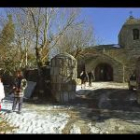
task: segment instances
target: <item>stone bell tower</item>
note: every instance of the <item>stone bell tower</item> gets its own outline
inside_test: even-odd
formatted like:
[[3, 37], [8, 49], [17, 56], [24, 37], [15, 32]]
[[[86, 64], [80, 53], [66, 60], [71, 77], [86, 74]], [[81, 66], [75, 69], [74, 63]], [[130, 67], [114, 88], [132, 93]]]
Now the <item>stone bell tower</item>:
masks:
[[137, 19], [133, 17], [132, 12], [131, 12], [129, 17], [124, 24], [121, 29], [118, 36], [119, 44], [122, 48], [130, 50], [133, 49], [131, 50], [136, 49], [140, 49], [140, 19]]

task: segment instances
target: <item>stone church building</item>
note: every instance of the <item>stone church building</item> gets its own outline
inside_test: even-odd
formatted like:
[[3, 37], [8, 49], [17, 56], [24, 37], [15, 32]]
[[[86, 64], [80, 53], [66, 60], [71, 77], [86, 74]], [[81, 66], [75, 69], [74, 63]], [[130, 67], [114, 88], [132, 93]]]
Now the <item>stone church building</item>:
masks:
[[84, 68], [87, 72], [92, 71], [94, 72], [95, 77], [95, 81], [107, 81], [122, 82], [126, 82], [134, 70], [135, 72], [136, 66], [136, 62], [137, 60], [140, 56], [140, 19], [137, 19], [132, 16], [130, 16], [123, 25], [118, 35], [118, 45], [101, 45], [93, 47], [86, 48], [84, 54], [85, 54], [82, 59], [78, 60], [78, 74]]

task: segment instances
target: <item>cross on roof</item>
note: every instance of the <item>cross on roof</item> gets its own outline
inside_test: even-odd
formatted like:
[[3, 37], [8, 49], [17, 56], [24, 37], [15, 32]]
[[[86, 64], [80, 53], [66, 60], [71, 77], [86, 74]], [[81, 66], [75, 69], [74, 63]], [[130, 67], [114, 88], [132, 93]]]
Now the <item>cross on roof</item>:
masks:
[[129, 13], [131, 18], [132, 17], [134, 16], [132, 15], [133, 13], [131, 10]]

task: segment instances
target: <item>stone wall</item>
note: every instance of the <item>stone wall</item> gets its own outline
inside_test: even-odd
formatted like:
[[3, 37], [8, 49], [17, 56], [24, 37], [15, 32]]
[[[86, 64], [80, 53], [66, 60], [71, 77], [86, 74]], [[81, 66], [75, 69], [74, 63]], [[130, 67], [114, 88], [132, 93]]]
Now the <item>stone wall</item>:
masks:
[[94, 57], [89, 60], [87, 60], [85, 64], [86, 68], [86, 70], [87, 72], [93, 70], [95, 71], [95, 67], [96, 68], [98, 64], [103, 63], [109, 64], [113, 69], [113, 81], [118, 82], [122, 82], [123, 80], [123, 66], [121, 65], [122, 64], [116, 61], [112, 58], [106, 55], [102, 55], [104, 54], [97, 56], [94, 58]]
[[[113, 80], [115, 81], [115, 79], [122, 79], [121, 83], [122, 82], [126, 82], [128, 80], [129, 74], [130, 72], [131, 74], [130, 66], [128, 62], [129, 62], [129, 58], [128, 55], [129, 57], [127, 50], [123, 49], [124, 48], [121, 48], [117, 49], [113, 49], [115, 50], [111, 49], [112, 50], [107, 50], [103, 53], [105, 54], [114, 60], [114, 63], [116, 63], [114, 69], [116, 69], [114, 75], [114, 77], [117, 77]], [[121, 67], [122, 68], [118, 67], [117, 63], [121, 65]], [[121, 73], [122, 74], [117, 74], [117, 73]]]
[[140, 39], [138, 40], [133, 40], [133, 29], [140, 29], [140, 24], [138, 25], [125, 25], [123, 26], [119, 35], [119, 43], [122, 47], [123, 45], [123, 48], [128, 49], [138, 48], [140, 43]]
[[[105, 45], [101, 45], [87, 48], [85, 51], [85, 54], [92, 54], [92, 55], [101, 54], [100, 56], [101, 58], [97, 60], [95, 60], [95, 57], [92, 57], [91, 60], [87, 60], [85, 63], [86, 67], [91, 68], [89, 67], [93, 68], [96, 67], [96, 63], [105, 63], [103, 62], [109, 63], [112, 67], [113, 65], [114, 74], [113, 72], [114, 80], [115, 81], [121, 81], [122, 78], [122, 83], [124, 80], [124, 82], [128, 80], [130, 76], [136, 68], [136, 62], [138, 57], [139, 59], [140, 55], [140, 33], [138, 38], [135, 40], [134, 41], [133, 34], [133, 29], [138, 29], [140, 32], [140, 20], [135, 18], [132, 16], [130, 16], [126, 21], [122, 27], [118, 35], [118, 43], [120, 47], [121, 48], [115, 48], [113, 44]], [[114, 60], [113, 64], [112, 65], [111, 59], [104, 58], [103, 56], [104, 54], [108, 56]], [[119, 63], [122, 65], [121, 67], [119, 64]], [[87, 55], [83, 56], [85, 57]]]
[[133, 37], [133, 31], [134, 29], [138, 29], [139, 31], [140, 27], [140, 20], [135, 18], [132, 16], [130, 16], [126, 21], [122, 27], [121, 29], [118, 38], [119, 36], [119, 43], [122, 48], [123, 46], [124, 53], [120, 53], [120, 56], [124, 56], [125, 57], [120, 59], [120, 60], [125, 58], [125, 64], [127, 68], [126, 71], [127, 75], [130, 75], [136, 68], [136, 63], [137, 59], [140, 55], [140, 35], [139, 38], [135, 39]]

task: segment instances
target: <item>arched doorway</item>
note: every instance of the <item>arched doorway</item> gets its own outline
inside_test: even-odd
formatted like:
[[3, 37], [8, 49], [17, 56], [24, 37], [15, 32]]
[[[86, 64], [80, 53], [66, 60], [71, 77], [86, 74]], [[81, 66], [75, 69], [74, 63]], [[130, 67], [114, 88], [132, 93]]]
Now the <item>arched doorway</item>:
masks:
[[95, 69], [95, 81], [113, 81], [113, 70], [112, 66], [106, 63], [100, 63], [100, 65], [99, 63]]

